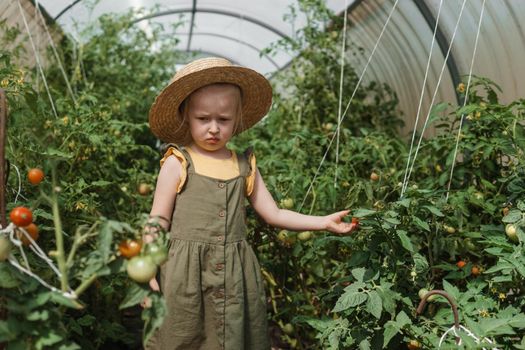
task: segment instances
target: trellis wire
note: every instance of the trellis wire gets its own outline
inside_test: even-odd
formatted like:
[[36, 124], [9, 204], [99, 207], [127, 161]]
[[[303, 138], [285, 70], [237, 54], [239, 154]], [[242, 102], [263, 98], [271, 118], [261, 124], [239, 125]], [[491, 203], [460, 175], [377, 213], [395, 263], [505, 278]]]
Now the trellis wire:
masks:
[[[483, 0], [478, 25], [474, 46], [470, 67], [468, 80], [465, 92], [465, 96], [463, 104], [463, 107], [466, 106], [468, 99], [471, 81], [473, 68], [474, 63], [478, 45], [481, 25], [484, 13], [485, 4], [486, 0]], [[453, 161], [451, 167], [449, 179], [447, 187], [446, 198], [447, 202], [449, 196], [452, 180], [454, 170], [456, 161], [457, 154], [459, 147], [459, 142], [463, 123], [464, 119], [464, 113], [462, 113], [460, 120], [460, 124], [458, 128], [458, 133], [456, 139]]]
[[[463, 0], [462, 6], [454, 29], [448, 49], [445, 57], [434, 93], [431, 100], [430, 107], [434, 104], [437, 94], [439, 86], [441, 82], [446, 65], [448, 59], [457, 33], [460, 21], [466, 4], [466, 0]], [[401, 191], [401, 198], [408, 187], [408, 183], [413, 170], [418, 153], [421, 146], [422, 141], [425, 130], [429, 121], [432, 108], [429, 108], [418, 142], [414, 155], [411, 166]]]
[[20, 0], [16, 1], [18, 2], [19, 11], [21, 15], [27, 32], [30, 40], [30, 43], [34, 53], [36, 62], [46, 90], [53, 112], [56, 118], [58, 118], [58, 116], [54, 102], [50, 92], [44, 72], [41, 64], [40, 59], [35, 46], [31, 32], [30, 32], [28, 23], [25, 16], [24, 11], [21, 5]]
[[38, 14], [47, 34], [48, 39], [53, 52], [58, 64], [60, 70], [65, 81], [67, 89], [76, 107], [77, 102], [76, 98], [72, 90], [71, 85], [68, 78], [61, 60], [59, 56], [53, 39], [50, 33], [46, 22], [40, 10], [39, 5], [39, 1], [35, 0], [35, 10]]
[[[345, 109], [341, 118], [338, 122], [337, 128], [339, 128], [346, 115], [352, 101], [360, 85], [366, 71], [377, 48], [379, 43], [394, 12], [398, 4], [399, 0], [396, 0], [391, 10], [376, 42], [365, 66], [355, 87], [348, 103]], [[323, 164], [327, 156], [333, 142], [336, 136], [335, 132], [330, 141], [324, 154], [311, 182], [302, 202], [300, 206], [299, 211], [301, 210], [309, 194]]]
[[417, 127], [419, 121], [422, 104], [424, 94], [425, 90], [425, 86], [428, 78], [428, 74], [433, 50], [436, 39], [436, 35], [443, 3], [443, 0], [441, 0], [436, 18], [436, 22], [434, 28], [433, 35], [430, 48], [424, 77], [421, 89], [420, 97], [417, 110], [416, 119], [414, 125], [414, 129], [412, 135], [411, 143], [408, 155], [406, 167], [404, 177], [402, 184], [402, 189], [405, 188], [405, 183], [407, 183], [407, 177], [410, 164], [411, 157], [414, 144]]
[[336, 152], [336, 160], [334, 176], [334, 187], [337, 187], [337, 176], [339, 157], [339, 149], [341, 117], [342, 106], [342, 102], [344, 79], [345, 51], [346, 47], [346, 42], [347, 20], [347, 0], [345, 0], [344, 20], [343, 27], [343, 35], [341, 49], [341, 59], [340, 66], [341, 64], [340, 75], [339, 93], [338, 110], [338, 123], [336, 131], [337, 135]]

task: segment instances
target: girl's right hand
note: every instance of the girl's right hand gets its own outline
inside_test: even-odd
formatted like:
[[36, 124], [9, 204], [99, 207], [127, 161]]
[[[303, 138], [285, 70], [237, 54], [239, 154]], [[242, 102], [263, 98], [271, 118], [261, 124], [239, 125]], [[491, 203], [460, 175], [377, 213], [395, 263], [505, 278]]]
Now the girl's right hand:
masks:
[[[154, 291], [160, 291], [159, 285], [157, 280], [155, 279], [157, 278], [152, 278], [149, 282], [150, 288]], [[151, 299], [147, 297], [145, 297], [140, 304], [142, 308], [147, 308], [151, 307]]]

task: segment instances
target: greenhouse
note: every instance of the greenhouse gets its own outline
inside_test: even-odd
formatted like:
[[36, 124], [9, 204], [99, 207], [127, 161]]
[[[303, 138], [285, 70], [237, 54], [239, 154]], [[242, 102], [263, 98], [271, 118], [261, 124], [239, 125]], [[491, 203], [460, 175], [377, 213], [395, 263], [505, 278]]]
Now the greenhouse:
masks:
[[525, 78], [525, 2], [521, 0], [341, 0], [248, 1], [166, 0], [0, 0], [0, 349], [147, 349], [167, 350], [180, 349], [525, 349]]

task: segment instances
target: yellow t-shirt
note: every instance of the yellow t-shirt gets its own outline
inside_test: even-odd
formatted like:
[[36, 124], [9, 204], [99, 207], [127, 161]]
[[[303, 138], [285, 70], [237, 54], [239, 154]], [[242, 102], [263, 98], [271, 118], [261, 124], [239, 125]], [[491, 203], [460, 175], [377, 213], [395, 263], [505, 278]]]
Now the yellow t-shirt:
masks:
[[195, 151], [190, 147], [185, 147], [191, 157], [196, 173], [218, 179], [225, 180], [231, 179], [240, 175], [240, 172], [236, 152], [230, 151], [232, 157], [225, 159], [216, 159], [205, 156]]
[[[192, 159], [196, 173], [218, 179], [227, 180], [240, 175], [238, 160], [236, 153], [231, 151], [232, 156], [227, 159], [214, 159], [201, 155], [194, 151], [189, 147], [185, 147]], [[182, 167], [182, 171], [180, 181], [177, 189], [177, 193], [180, 193], [187, 177], [187, 161], [184, 155], [175, 147], [169, 147], [160, 161], [160, 165], [162, 166], [165, 160], [171, 155], [175, 156], [181, 163]], [[253, 153], [249, 154], [250, 173], [246, 178], [246, 195], [250, 196], [254, 188], [256, 173], [256, 159]]]

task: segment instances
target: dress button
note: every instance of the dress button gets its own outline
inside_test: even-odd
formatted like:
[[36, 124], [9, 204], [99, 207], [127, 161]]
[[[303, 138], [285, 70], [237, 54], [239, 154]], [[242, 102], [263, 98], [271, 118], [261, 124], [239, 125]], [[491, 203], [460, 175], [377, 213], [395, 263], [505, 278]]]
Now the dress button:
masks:
[[222, 210], [219, 212], [219, 216], [222, 217], [226, 216], [225, 215], [225, 211], [223, 210]]
[[222, 182], [219, 182], [218, 185], [219, 188], [224, 188], [225, 186], [226, 185]]
[[222, 236], [218, 236], [217, 239], [219, 241], [223, 241], [224, 237]]

